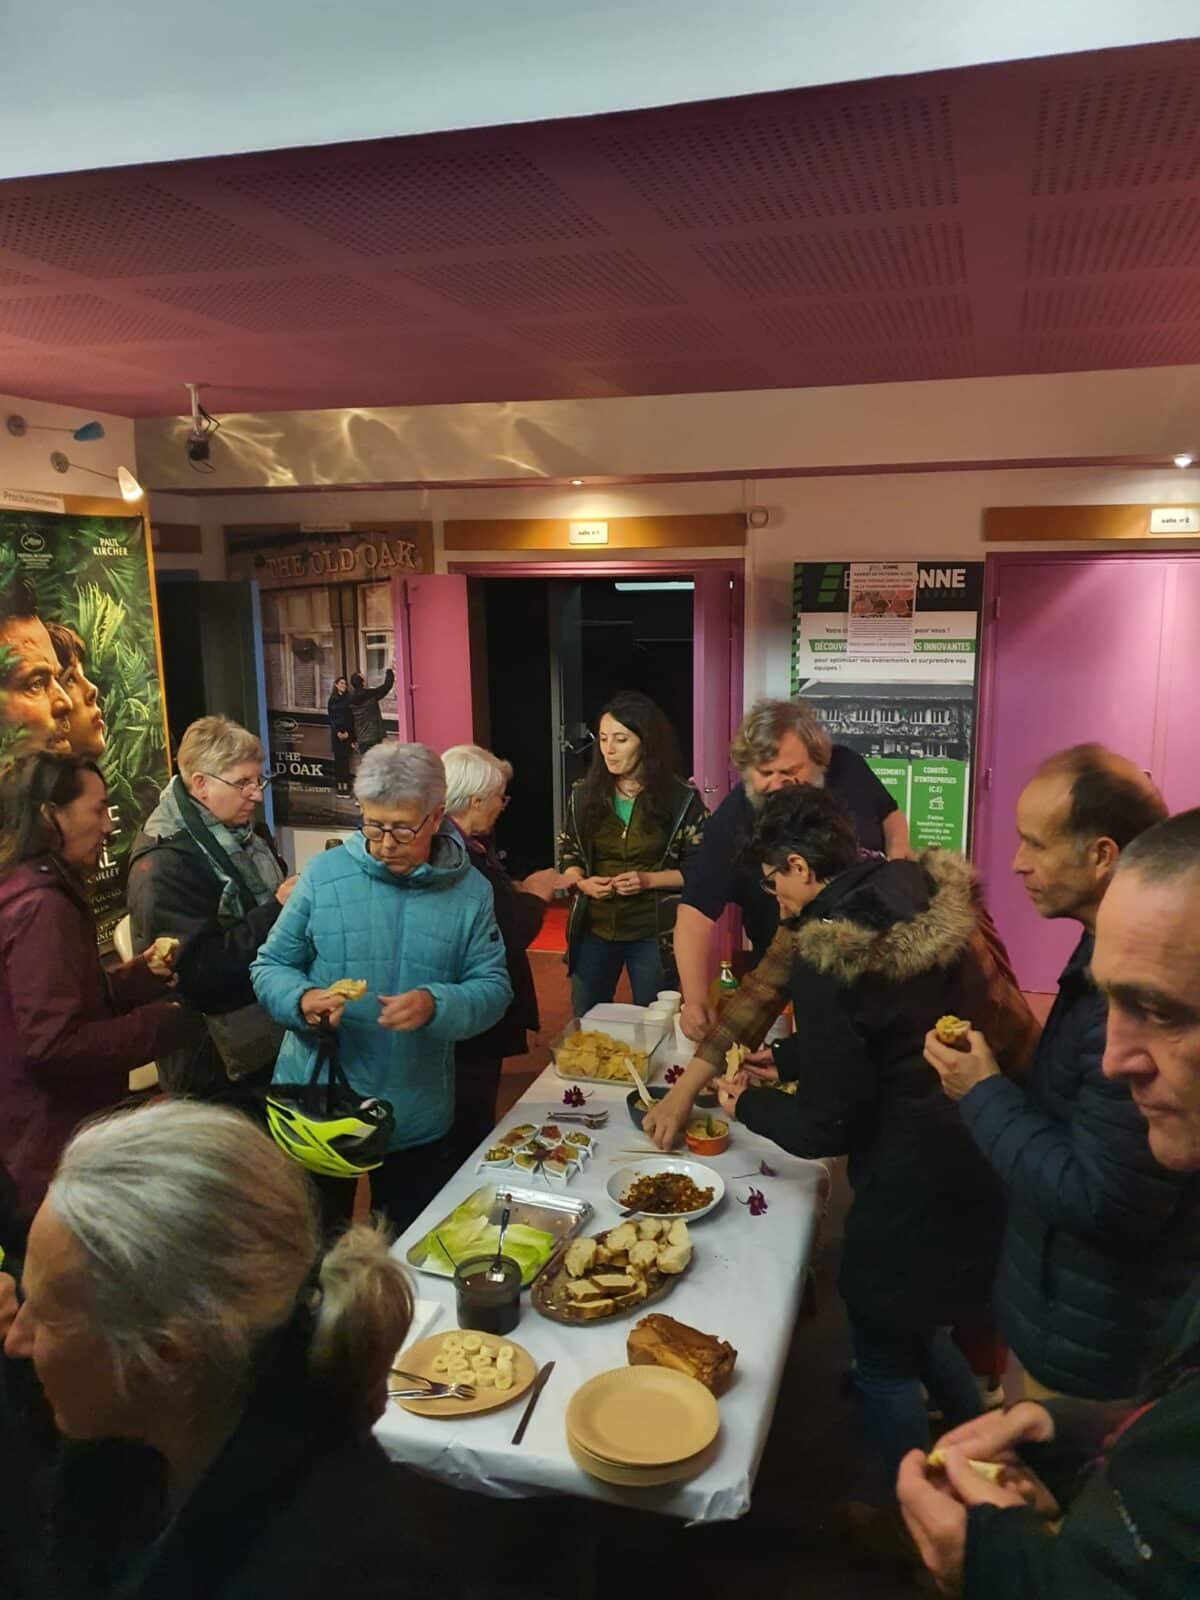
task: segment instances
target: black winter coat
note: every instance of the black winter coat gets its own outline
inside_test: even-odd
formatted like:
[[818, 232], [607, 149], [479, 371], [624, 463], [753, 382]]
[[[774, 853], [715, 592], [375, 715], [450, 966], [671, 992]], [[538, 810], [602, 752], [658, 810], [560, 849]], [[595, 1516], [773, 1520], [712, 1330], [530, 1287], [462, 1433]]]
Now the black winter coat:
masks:
[[[1162, 1341], [1163, 1359], [1140, 1394], [1141, 1406], [1118, 1420], [1112, 1408], [1080, 1401], [1049, 1402], [1057, 1436], [1051, 1445], [1024, 1448], [1022, 1454], [1069, 1508], [1056, 1536], [1030, 1511], [978, 1507], [969, 1512], [963, 1600], [1193, 1600], [1200, 1591], [1200, 1279], [1170, 1317]], [[1080, 1488], [1079, 1471], [1088, 1473]]]
[[[341, 694], [335, 692], [330, 695], [327, 704], [327, 711], [330, 724], [332, 753], [336, 756], [343, 748], [348, 749], [355, 737], [355, 730], [351, 692], [348, 690]], [[347, 736], [345, 740], [338, 739], [341, 733]]]
[[431, 1568], [409, 1539], [404, 1516], [405, 1470], [391, 1465], [374, 1439], [339, 1433], [317, 1396], [305, 1391], [303, 1375], [286, 1359], [255, 1396], [240, 1426], [165, 1530], [162, 1457], [144, 1445], [119, 1440], [73, 1447], [61, 1466], [51, 1547], [57, 1569], [53, 1600], [331, 1600], [450, 1600], [459, 1590]]
[[959, 1102], [963, 1120], [1005, 1187], [1010, 1207], [994, 1302], [1000, 1325], [1012, 1349], [1034, 1378], [1051, 1390], [1090, 1399], [1116, 1399], [1133, 1394], [1155, 1337], [1200, 1268], [1200, 1176], [1168, 1172], [1156, 1162], [1149, 1149], [1146, 1126], [1124, 1083], [1106, 1080], [1101, 1069], [1106, 1033], [1106, 1005], [1089, 978], [1093, 939], [1085, 933], [1060, 978], [1059, 993], [1042, 1034], [1029, 1079], [1023, 1086], [995, 1076], [977, 1085]]
[[[140, 834], [133, 846], [127, 892], [135, 949], [143, 949], [160, 934], [181, 938], [177, 967], [180, 996], [196, 1011], [220, 1015], [256, 1002], [249, 968], [283, 907], [274, 897], [228, 926], [217, 919], [222, 887], [202, 850], [186, 831], [162, 839]], [[224, 1065], [206, 1031], [194, 1045], [159, 1060], [160, 1076], [167, 1087], [205, 1097], [223, 1097], [230, 1087]], [[285, 876], [288, 871], [267, 828], [259, 826], [258, 831], [270, 846]]]
[[395, 681], [394, 669], [388, 668], [382, 683], [374, 688], [365, 687], [351, 690], [350, 701], [353, 735], [359, 746], [369, 746], [382, 741], [385, 737], [385, 726], [379, 702], [391, 692]]
[[[892, 1331], [921, 1331], [970, 1317], [986, 1306], [1004, 1224], [1001, 1187], [971, 1141], [923, 1054], [924, 1036], [940, 1015], [961, 1010], [978, 922], [971, 871], [959, 860], [934, 851], [925, 863], [868, 861], [838, 876], [792, 925], [791, 995], [797, 1031], [774, 1047], [781, 1078], [797, 1082], [795, 1097], [763, 1088], [744, 1092], [738, 1103], [739, 1120], [797, 1155], [813, 1158], [846, 1153], [854, 1200], [846, 1222], [839, 1288], [850, 1312], [862, 1322]], [[771, 966], [775, 944], [756, 972]]]
[[498, 856], [475, 839], [466, 839], [470, 862], [492, 886], [495, 917], [504, 943], [507, 968], [514, 998], [504, 1016], [484, 1033], [457, 1043], [454, 1050], [458, 1062], [489, 1061], [526, 1053], [528, 1046], [527, 1032], [536, 1032], [540, 1025], [537, 994], [526, 948], [541, 930], [546, 904], [537, 896], [518, 889]]

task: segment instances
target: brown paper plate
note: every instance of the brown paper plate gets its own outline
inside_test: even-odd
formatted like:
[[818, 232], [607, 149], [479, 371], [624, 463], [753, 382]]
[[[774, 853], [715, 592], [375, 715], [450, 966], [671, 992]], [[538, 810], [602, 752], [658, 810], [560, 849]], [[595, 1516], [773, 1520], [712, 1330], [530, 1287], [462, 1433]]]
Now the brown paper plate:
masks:
[[[393, 1402], [412, 1414], [440, 1418], [460, 1418], [502, 1409], [526, 1393], [537, 1374], [537, 1363], [525, 1349], [510, 1339], [480, 1333], [476, 1335], [484, 1346], [494, 1351], [504, 1344], [512, 1344], [514, 1353], [512, 1389], [498, 1391], [494, 1388], [477, 1388], [474, 1400], [439, 1399], [427, 1401], [398, 1399]], [[401, 1353], [396, 1362], [403, 1370], [439, 1382], [450, 1382], [449, 1375], [433, 1371], [433, 1360], [441, 1351], [447, 1332], [425, 1338]], [[389, 1387], [399, 1387], [405, 1382], [394, 1371], [389, 1377]], [[470, 1384], [473, 1374], [463, 1374], [460, 1381]], [[470, 1330], [461, 1330], [464, 1338]]]
[[662, 1467], [679, 1463], [706, 1450], [719, 1430], [719, 1412], [713, 1395], [695, 1379], [672, 1369], [644, 1366], [615, 1368], [586, 1381], [572, 1396], [565, 1411], [568, 1438], [577, 1442], [588, 1455], [605, 1462], [628, 1467]]
[[568, 1449], [576, 1465], [585, 1473], [605, 1483], [626, 1488], [654, 1487], [687, 1480], [698, 1475], [710, 1465], [717, 1452], [717, 1444], [685, 1460], [657, 1467], [632, 1467], [604, 1460], [587, 1451], [568, 1433], [567, 1440]]

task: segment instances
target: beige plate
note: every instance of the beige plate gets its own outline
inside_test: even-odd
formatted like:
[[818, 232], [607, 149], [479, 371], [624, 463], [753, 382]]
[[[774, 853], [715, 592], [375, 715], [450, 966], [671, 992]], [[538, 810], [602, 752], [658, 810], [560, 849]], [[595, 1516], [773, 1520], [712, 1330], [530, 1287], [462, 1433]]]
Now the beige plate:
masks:
[[627, 1366], [604, 1372], [584, 1383], [572, 1396], [565, 1411], [568, 1437], [578, 1442], [588, 1454], [619, 1466], [658, 1467], [680, 1463], [708, 1448], [719, 1430], [719, 1414], [715, 1398], [698, 1380], [672, 1369], [653, 1366]]
[[587, 1451], [568, 1434], [567, 1443], [571, 1456], [580, 1469], [596, 1479], [614, 1485], [631, 1488], [650, 1487], [679, 1482], [697, 1475], [708, 1467], [716, 1453], [715, 1446], [685, 1460], [658, 1467], [631, 1467], [603, 1460]]
[[[396, 1404], [415, 1415], [443, 1418], [457, 1418], [492, 1411], [508, 1405], [526, 1393], [537, 1374], [537, 1364], [525, 1349], [511, 1340], [481, 1333], [477, 1335], [483, 1345], [494, 1351], [504, 1344], [512, 1344], [514, 1352], [514, 1385], [506, 1391], [477, 1388], [474, 1400], [445, 1399], [425, 1401], [395, 1400]], [[435, 1372], [432, 1365], [434, 1359], [440, 1352], [447, 1333], [427, 1337], [401, 1353], [396, 1364], [408, 1372], [429, 1378], [433, 1382], [451, 1382], [447, 1374]], [[389, 1379], [390, 1386], [399, 1386], [404, 1381], [393, 1374]], [[473, 1374], [462, 1374], [457, 1380], [470, 1385]]]

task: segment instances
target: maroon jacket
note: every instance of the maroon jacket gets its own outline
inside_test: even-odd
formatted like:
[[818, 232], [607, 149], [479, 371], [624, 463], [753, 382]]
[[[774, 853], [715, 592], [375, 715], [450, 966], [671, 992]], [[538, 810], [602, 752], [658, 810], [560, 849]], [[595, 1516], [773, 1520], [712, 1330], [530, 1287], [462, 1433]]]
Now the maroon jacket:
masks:
[[27, 1220], [41, 1202], [61, 1151], [80, 1120], [125, 1099], [130, 1071], [181, 1043], [195, 1023], [188, 1011], [164, 999], [165, 988], [139, 958], [106, 974], [99, 959], [94, 921], [82, 892], [53, 857], [43, 856], [20, 865], [0, 879], [0, 1156], [18, 1187], [19, 1209]]

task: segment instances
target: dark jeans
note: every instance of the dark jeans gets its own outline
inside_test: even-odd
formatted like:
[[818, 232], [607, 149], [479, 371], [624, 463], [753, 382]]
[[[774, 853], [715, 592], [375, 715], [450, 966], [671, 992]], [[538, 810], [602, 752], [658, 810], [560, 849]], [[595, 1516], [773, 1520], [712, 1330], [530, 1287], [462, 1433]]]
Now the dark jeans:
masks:
[[946, 1431], [981, 1414], [983, 1407], [978, 1387], [968, 1363], [946, 1329], [936, 1328], [913, 1333], [885, 1329], [857, 1321], [851, 1313], [850, 1328], [855, 1364], [853, 1376], [865, 1423], [881, 1455], [889, 1485], [893, 1490], [900, 1461], [912, 1448], [928, 1452], [932, 1444], [922, 1384], [942, 1411]]
[[622, 969], [627, 969], [634, 1003], [643, 1006], [651, 1004], [665, 984], [659, 944], [655, 938], [623, 942], [607, 940], [585, 933], [580, 939], [575, 952], [571, 982], [572, 1001], [575, 1016], [581, 1017], [595, 1005], [612, 1001]]
[[351, 757], [352, 747], [350, 739], [340, 740], [335, 737], [333, 741], [332, 749], [335, 783], [339, 788], [349, 786], [351, 779]]
[[[391, 1224], [397, 1236], [403, 1232], [448, 1181], [460, 1163], [455, 1159], [452, 1133], [428, 1144], [390, 1153], [379, 1167], [369, 1173], [372, 1211], [383, 1215]], [[357, 1180], [317, 1177], [315, 1181], [320, 1195], [323, 1221], [327, 1233], [339, 1232], [352, 1218]]]
[[455, 1053], [455, 1119], [450, 1133], [457, 1165], [461, 1165], [490, 1134], [496, 1125], [496, 1103], [502, 1068], [502, 1057], [471, 1056], [460, 1044]]

